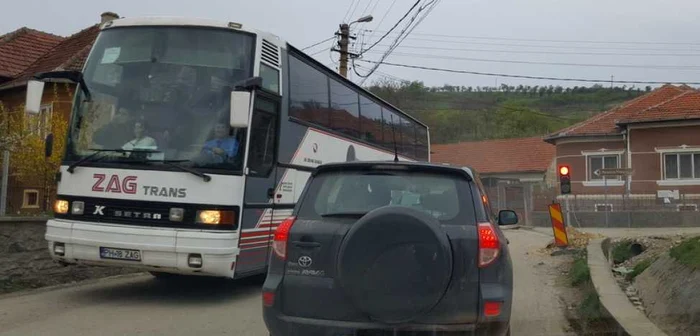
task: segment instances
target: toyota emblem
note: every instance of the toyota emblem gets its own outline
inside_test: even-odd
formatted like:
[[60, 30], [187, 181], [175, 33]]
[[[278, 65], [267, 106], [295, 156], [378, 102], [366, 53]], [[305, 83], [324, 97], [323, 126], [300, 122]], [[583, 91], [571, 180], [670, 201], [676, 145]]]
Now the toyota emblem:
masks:
[[307, 256], [301, 256], [298, 260], [298, 264], [302, 267], [306, 268], [312, 265], [312, 261], [311, 257]]

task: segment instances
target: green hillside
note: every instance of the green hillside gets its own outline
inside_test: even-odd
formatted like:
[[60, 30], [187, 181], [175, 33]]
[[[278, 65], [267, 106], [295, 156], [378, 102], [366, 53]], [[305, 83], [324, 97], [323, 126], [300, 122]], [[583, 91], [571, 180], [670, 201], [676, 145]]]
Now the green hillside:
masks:
[[605, 87], [601, 86], [564, 88], [560, 86], [509, 86], [504, 84], [497, 88], [491, 87], [459, 87], [446, 85], [442, 87], [425, 87], [422, 82], [396, 82], [384, 81], [371, 86], [369, 90], [396, 106], [428, 124], [431, 129], [431, 143], [446, 143], [500, 138], [521, 137], [544, 135], [565, 127], [650, 91], [650, 86], [643, 89], [632, 87]]

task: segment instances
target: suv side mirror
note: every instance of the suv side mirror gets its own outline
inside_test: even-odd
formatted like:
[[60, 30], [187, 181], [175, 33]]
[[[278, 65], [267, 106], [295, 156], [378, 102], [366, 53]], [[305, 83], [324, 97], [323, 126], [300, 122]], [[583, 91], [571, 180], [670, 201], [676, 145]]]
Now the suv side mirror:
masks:
[[517, 215], [514, 211], [510, 210], [500, 210], [498, 216], [498, 225], [513, 225], [518, 223], [518, 217]]
[[44, 87], [44, 82], [35, 80], [29, 80], [27, 84], [27, 90], [25, 104], [25, 112], [32, 114], [36, 114], [40, 113], [41, 101], [43, 93]]
[[242, 91], [231, 91], [230, 116], [230, 126], [234, 128], [247, 128], [248, 126], [251, 100], [252, 92]]

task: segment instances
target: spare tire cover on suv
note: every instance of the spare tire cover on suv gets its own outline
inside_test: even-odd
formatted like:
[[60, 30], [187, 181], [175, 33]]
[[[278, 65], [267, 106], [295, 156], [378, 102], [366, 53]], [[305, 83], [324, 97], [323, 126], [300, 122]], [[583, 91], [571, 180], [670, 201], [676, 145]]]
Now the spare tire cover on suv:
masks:
[[444, 296], [452, 275], [452, 252], [449, 240], [436, 219], [423, 212], [411, 208], [396, 206], [386, 206], [371, 211], [356, 222], [346, 235], [341, 245], [338, 256], [338, 281], [348, 297], [355, 306], [375, 320], [387, 323], [398, 323], [410, 321], [430, 311]]

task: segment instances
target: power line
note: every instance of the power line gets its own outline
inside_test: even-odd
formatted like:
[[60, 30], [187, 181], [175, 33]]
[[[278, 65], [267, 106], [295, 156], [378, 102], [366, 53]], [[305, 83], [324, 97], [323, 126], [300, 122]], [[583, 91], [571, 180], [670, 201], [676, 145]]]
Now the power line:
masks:
[[313, 44], [308, 46], [301, 49], [303, 51], [314, 47], [331, 40], [336, 38], [336, 36], [332, 36], [328, 38]]
[[[382, 17], [377, 25], [379, 28], [384, 21], [397, 1], [398, 0], [393, 0], [389, 7]], [[372, 38], [374, 36], [375, 32], [373, 30], [372, 32], [368, 38], [368, 40]]]
[[[409, 40], [416, 41], [422, 41], [433, 42], [443, 44], [485, 45], [496, 46], [518, 47], [533, 48], [562, 49], [571, 49], [573, 50], [580, 49], [609, 50], [617, 50], [640, 51], [663, 51], [667, 52], [678, 51], [682, 52], [693, 51], [700, 51], [699, 49], [679, 49], [657, 48], [640, 48], [618, 47], [583, 46], [573, 46], [551, 45], [523, 44], [501, 43], [484, 42], [464, 41], [455, 41], [426, 38], [414, 37], [413, 36], [408, 38]], [[365, 30], [371, 32], [371, 30]]]
[[428, 54], [396, 52], [392, 55], [401, 56], [423, 58], [437, 59], [460, 60], [480, 62], [497, 63], [525, 64], [534, 65], [570, 66], [585, 67], [612, 68], [629, 68], [679, 70], [700, 70], [700, 66], [694, 65], [682, 66], [684, 65], [641, 65], [619, 64], [602, 64], [580, 63], [552, 62], [527, 61], [515, 60], [506, 60], [463, 57]]
[[343, 22], [347, 21], [348, 17], [349, 17], [350, 11], [353, 7], [354, 6], [356, 1], [359, 1], [357, 0], [353, 0], [347, 10], [343, 18]]
[[[510, 50], [477, 49], [463, 48], [450, 48], [426, 46], [412, 46], [414, 45], [406, 46], [402, 45], [397, 48], [431, 50], [457, 51], [480, 52], [508, 53], [525, 54], [567, 55], [589, 55], [622, 56], [649, 56], [647, 57], [660, 56], [687, 57], [700, 57], [700, 53], [694, 54], [676, 54], [668, 53], [664, 54], [660, 53], [645, 54], [635, 53], [619, 53], [597, 52], [576, 52], [554, 51], [550, 51]], [[378, 45], [381, 47], [388, 47], [388, 45]]]
[[[436, 7], [440, 0], [433, 0], [423, 6], [420, 6], [407, 25], [403, 29], [398, 36], [387, 50], [382, 56], [377, 63], [373, 66], [368, 74], [359, 82], [361, 86], [366, 80], [370, 76], [376, 71], [381, 64], [408, 35], [429, 15], [432, 10]], [[413, 23], [424, 9], [428, 8], [427, 12], [414, 24]]]
[[362, 54], [370, 50], [379, 43], [390, 34], [393, 30], [397, 28], [400, 23], [406, 18], [421, 1], [422, 0], [417, 0], [410, 8], [392, 27], [382, 36], [375, 42], [366, 49], [363, 50], [358, 54]]
[[[467, 74], [486, 76], [512, 78], [516, 78], [542, 80], [563, 81], [599, 83], [609, 83], [610, 79], [597, 79], [575, 78], [554, 77], [540, 76], [519, 75], [498, 73], [481, 72], [462, 70], [442, 68], [414, 65], [394, 63], [386, 62], [382, 62], [382, 64], [391, 66], [416, 69], [454, 73]], [[620, 80], [615, 80], [615, 83], [624, 84], [655, 84], [659, 85], [666, 84], [677, 84], [700, 85], [700, 82], [659, 81], [642, 81]], [[379, 63], [375, 61], [359, 60], [359, 61], [371, 63]]]
[[590, 40], [571, 40], [549, 39], [535, 39], [519, 38], [497, 37], [477, 36], [455, 35], [436, 34], [424, 33], [414, 33], [418, 36], [427, 36], [442, 37], [466, 39], [494, 40], [513, 41], [543, 42], [558, 43], [577, 43], [600, 44], [630, 44], [651, 45], [655, 44], [664, 45], [689, 45], [700, 46], [700, 43], [694, 42], [671, 42], [649, 41], [612, 41]]

